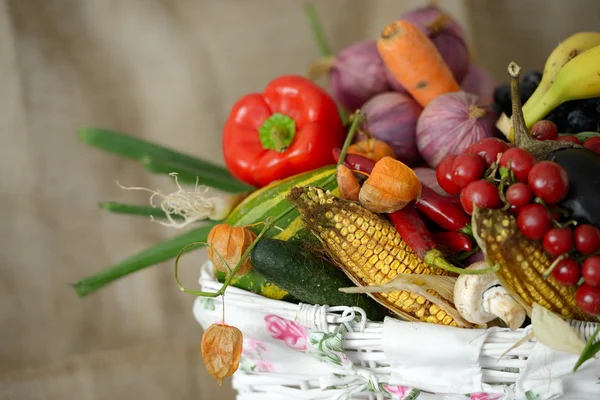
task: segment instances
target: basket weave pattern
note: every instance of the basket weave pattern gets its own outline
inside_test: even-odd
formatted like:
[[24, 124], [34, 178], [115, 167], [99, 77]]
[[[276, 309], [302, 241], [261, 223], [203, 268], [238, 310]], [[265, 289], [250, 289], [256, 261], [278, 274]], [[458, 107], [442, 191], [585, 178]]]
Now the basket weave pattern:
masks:
[[[360, 308], [319, 306], [289, 303], [270, 299], [229, 286], [225, 296], [225, 322], [240, 328], [244, 334], [244, 355], [239, 369], [233, 377], [233, 384], [238, 393], [238, 399], [421, 399], [470, 399], [484, 400], [507, 399], [563, 399], [600, 398], [600, 361], [592, 360], [575, 374], [552, 367], [562, 359], [575, 360], [577, 356], [554, 352], [532, 339], [501, 357], [509, 348], [528, 334], [531, 327], [514, 331], [507, 329], [470, 330], [427, 324], [399, 321], [388, 317], [384, 323], [367, 321], [364, 313]], [[222, 299], [198, 298], [194, 305], [195, 317], [203, 327], [222, 320]], [[200, 283], [203, 290], [216, 291], [221, 285], [214, 277], [211, 264], [207, 262], [202, 268]], [[596, 325], [592, 323], [573, 323], [574, 327], [584, 339], [589, 337]], [[411, 350], [411, 342], [418, 346], [419, 339], [432, 351], [430, 359], [415, 360], [423, 347]], [[545, 352], [555, 360], [540, 366], [538, 360], [530, 360], [531, 355]], [[572, 393], [568, 379], [589, 383], [581, 393]], [[430, 342], [425, 337], [432, 329], [436, 339]], [[387, 357], [391, 354], [396, 356], [391, 362]], [[454, 361], [456, 365], [441, 365]], [[472, 335], [464, 341], [461, 336]]]

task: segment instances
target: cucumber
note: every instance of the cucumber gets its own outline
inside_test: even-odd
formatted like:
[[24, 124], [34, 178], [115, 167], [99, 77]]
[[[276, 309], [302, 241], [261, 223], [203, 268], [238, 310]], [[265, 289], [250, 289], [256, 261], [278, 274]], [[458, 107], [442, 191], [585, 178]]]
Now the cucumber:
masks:
[[266, 279], [289, 293], [295, 298], [304, 303], [334, 306], [357, 306], [364, 310], [371, 321], [382, 321], [386, 313], [380, 305], [366, 295], [362, 294], [349, 294], [340, 292], [338, 288], [355, 286], [347, 276], [333, 265], [304, 249], [299, 244], [275, 239], [264, 239], [259, 241], [251, 253], [251, 263], [255, 271], [262, 275]]
[[[285, 198], [292, 187], [309, 185], [320, 186], [335, 173], [336, 167], [332, 165], [323, 167], [315, 170], [293, 176], [273, 183], [255, 191], [242, 201], [227, 217], [226, 222], [233, 226], [247, 226], [257, 234], [262, 230], [263, 225], [258, 223], [263, 221], [270, 216], [275, 217], [293, 205]], [[315, 240], [314, 236], [306, 229], [298, 210], [294, 209], [276, 224], [277, 228], [272, 228], [265, 234], [265, 238], [273, 237], [279, 239], [300, 242], [305, 242]], [[267, 281], [264, 277], [253, 271], [239, 277], [234, 277], [231, 283], [235, 287], [273, 299], [288, 301], [296, 301], [286, 291]], [[222, 283], [226, 278], [226, 274], [217, 271], [215, 276]], [[336, 193], [338, 183], [334, 182], [325, 187]]]

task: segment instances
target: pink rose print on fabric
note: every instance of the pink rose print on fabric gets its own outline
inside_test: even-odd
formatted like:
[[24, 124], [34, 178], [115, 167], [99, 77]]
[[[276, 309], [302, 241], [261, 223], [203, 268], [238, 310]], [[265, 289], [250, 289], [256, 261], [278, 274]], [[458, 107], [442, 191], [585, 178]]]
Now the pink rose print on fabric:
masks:
[[260, 360], [256, 362], [256, 367], [255, 372], [265, 372], [270, 373], [274, 372], [274, 369], [272, 365], [268, 362]]
[[470, 400], [499, 400], [503, 398], [504, 398], [504, 394], [498, 393], [489, 393], [482, 392], [478, 393], [471, 393], [470, 396]]
[[286, 345], [294, 349], [301, 350], [306, 350], [307, 346], [307, 334], [304, 328], [292, 321], [280, 317], [276, 315], [269, 315], [265, 317], [266, 329], [270, 336], [276, 339], [284, 341]]
[[391, 394], [395, 395], [397, 399], [402, 399], [405, 395], [409, 393], [411, 389], [407, 387], [403, 386], [384, 386], [384, 389], [387, 391]]

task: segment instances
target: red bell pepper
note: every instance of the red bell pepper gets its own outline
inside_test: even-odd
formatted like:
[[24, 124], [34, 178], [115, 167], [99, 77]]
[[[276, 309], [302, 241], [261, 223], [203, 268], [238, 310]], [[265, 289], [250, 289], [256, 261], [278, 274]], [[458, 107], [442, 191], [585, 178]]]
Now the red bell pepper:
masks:
[[332, 163], [332, 149], [341, 146], [345, 138], [345, 131], [335, 103], [326, 91], [310, 80], [297, 75], [285, 75], [272, 80], [267, 86], [262, 94], [254, 93], [242, 97], [234, 106], [225, 125], [222, 142], [225, 162], [228, 169], [237, 179], [257, 187], [262, 187], [273, 181], [318, 168]]

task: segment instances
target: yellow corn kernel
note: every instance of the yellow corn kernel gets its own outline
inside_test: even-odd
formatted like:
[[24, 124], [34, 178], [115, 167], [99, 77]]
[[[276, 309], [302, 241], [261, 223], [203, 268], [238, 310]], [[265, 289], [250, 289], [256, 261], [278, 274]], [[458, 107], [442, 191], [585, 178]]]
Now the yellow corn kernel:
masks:
[[575, 294], [577, 285], [566, 286], [559, 284], [551, 275], [545, 280], [543, 274], [550, 266], [552, 261], [550, 257], [544, 250], [540, 241], [532, 240], [524, 236], [518, 228], [516, 218], [512, 215], [501, 210], [481, 209], [475, 212], [473, 228], [477, 240], [480, 247], [485, 249], [489, 263], [500, 265], [497, 275], [504, 286], [522, 299], [526, 304], [530, 305], [535, 302], [552, 311], [568, 318], [589, 321], [594, 318], [584, 313], [577, 307]]
[[[367, 210], [356, 203], [342, 200], [319, 188], [307, 187], [292, 189], [290, 199], [298, 208], [306, 220], [308, 226], [322, 238], [328, 250], [345, 272], [363, 285], [384, 284], [390, 281], [400, 273], [425, 273], [434, 275], [447, 275], [446, 271], [432, 268], [424, 264], [404, 241], [393, 227], [383, 218]], [[406, 318], [455, 326], [456, 322], [436, 305], [419, 295], [403, 291], [371, 294], [393, 311]], [[432, 295], [438, 296], [435, 291], [429, 290]]]

